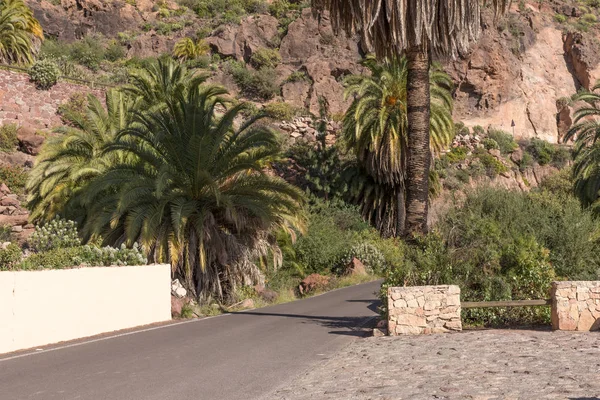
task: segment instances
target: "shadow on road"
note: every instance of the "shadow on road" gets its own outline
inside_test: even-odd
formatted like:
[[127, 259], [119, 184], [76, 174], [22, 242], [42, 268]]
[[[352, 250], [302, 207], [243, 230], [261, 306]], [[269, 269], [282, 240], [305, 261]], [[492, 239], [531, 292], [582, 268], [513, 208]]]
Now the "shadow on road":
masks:
[[[369, 327], [371, 322], [375, 323], [375, 316], [345, 317], [321, 316], [316, 316], [296, 314], [276, 313], [250, 311], [232, 314], [243, 315], [266, 316], [275, 317], [295, 318], [304, 320], [303, 323], [314, 323], [332, 329], [329, 334], [363, 337], [366, 332], [365, 328]], [[372, 311], [376, 311], [380, 301], [368, 300], [358, 300], [356, 301], [371, 303], [366, 307]]]

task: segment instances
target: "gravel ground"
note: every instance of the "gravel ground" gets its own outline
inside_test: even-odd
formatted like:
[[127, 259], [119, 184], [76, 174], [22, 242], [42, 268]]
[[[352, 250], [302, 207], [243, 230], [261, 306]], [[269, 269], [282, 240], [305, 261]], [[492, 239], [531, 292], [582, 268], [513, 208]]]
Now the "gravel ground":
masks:
[[269, 395], [267, 399], [290, 400], [313, 399], [384, 399], [388, 400], [405, 399], [417, 400], [424, 399], [557, 399], [600, 400], [600, 333], [558, 332], [527, 330], [475, 330], [449, 334], [358, 339], [330, 359], [326, 360], [287, 386]]

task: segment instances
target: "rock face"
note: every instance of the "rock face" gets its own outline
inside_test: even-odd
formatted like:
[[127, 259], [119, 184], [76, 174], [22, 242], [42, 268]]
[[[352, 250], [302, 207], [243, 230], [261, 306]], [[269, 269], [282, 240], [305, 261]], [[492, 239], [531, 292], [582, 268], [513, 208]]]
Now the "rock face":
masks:
[[319, 115], [319, 98], [324, 98], [331, 114], [344, 113], [351, 102], [343, 100], [343, 87], [340, 81], [348, 74], [357, 73], [362, 70], [359, 64], [360, 54], [356, 40], [342, 36], [336, 37], [333, 33], [330, 19], [325, 15], [319, 21], [314, 18], [310, 9], [304, 9], [301, 17], [289, 25], [288, 33], [282, 40], [280, 50], [282, 61], [307, 74], [312, 84], [303, 83], [290, 85], [286, 84], [283, 89], [284, 99], [293, 104], [306, 105], [313, 114]]
[[33, 11], [35, 16], [41, 23], [47, 35], [70, 41], [80, 38], [90, 32], [99, 32], [108, 36], [113, 36], [118, 32], [137, 29], [147, 18], [135, 6], [119, 1], [93, 0], [61, 0], [59, 5], [43, 0], [38, 2], [30, 0], [26, 2]]
[[226, 25], [218, 28], [211, 37], [207, 39], [207, 43], [212, 47], [213, 51], [225, 57], [231, 57], [239, 61], [249, 62], [254, 52], [262, 48], [271, 48], [276, 40], [278, 35], [278, 29], [279, 23], [277, 19], [269, 15], [260, 15], [247, 18], [238, 26]]
[[[76, 93], [92, 93], [103, 100], [103, 91], [92, 89], [86, 86], [73, 84], [65, 82], [60, 82], [48, 90], [38, 90], [26, 74], [9, 71], [0, 70], [0, 124], [16, 124], [20, 126], [22, 133], [33, 134], [38, 129], [50, 129], [63, 124], [57, 113], [58, 106], [68, 101], [71, 96]], [[37, 144], [29, 148], [33, 143], [25, 145], [32, 151], [38, 145], [39, 137], [32, 140]]]
[[[518, 42], [518, 52], [514, 48], [516, 41], [506, 32], [500, 33], [494, 28], [489, 16], [485, 17], [485, 29], [480, 40], [473, 48], [469, 58], [449, 64], [451, 74], [457, 83], [455, 109], [454, 117], [469, 126], [480, 125], [486, 128], [490, 126], [512, 133], [511, 122], [515, 122], [514, 134], [517, 139], [537, 137], [557, 144], [564, 129], [559, 130], [556, 115], [561, 110], [557, 108], [557, 100], [575, 94], [580, 84], [576, 76], [584, 76], [583, 72], [577, 73], [570, 60], [578, 60], [576, 46], [569, 44], [573, 40], [563, 36], [561, 29], [554, 24], [551, 13], [534, 8], [525, 17], [513, 11], [508, 19], [510, 24], [518, 24], [518, 20], [526, 20], [527, 25], [519, 25], [522, 34]], [[578, 68], [588, 70], [596, 68], [590, 60], [586, 66]]]
[[596, 281], [563, 281], [561, 282], [553, 282], [551, 291], [552, 305], [552, 326], [554, 330], [581, 331], [588, 331], [600, 329], [600, 282]]
[[600, 45], [590, 38], [584, 38], [582, 34], [577, 32], [568, 32], [563, 36], [565, 58], [572, 67], [572, 71], [580, 86], [588, 90], [592, 87], [600, 76], [600, 69], [598, 65], [600, 61]]
[[460, 288], [455, 285], [446, 285], [442, 286], [400, 287], [388, 287], [388, 331], [390, 336], [438, 333], [462, 330], [460, 296]]
[[8, 226], [16, 237], [19, 243], [24, 243], [34, 230], [34, 226], [28, 223], [29, 216], [29, 212], [25, 209], [21, 207], [21, 200], [17, 194], [13, 194], [5, 183], [0, 183], [0, 226], [4, 227]]

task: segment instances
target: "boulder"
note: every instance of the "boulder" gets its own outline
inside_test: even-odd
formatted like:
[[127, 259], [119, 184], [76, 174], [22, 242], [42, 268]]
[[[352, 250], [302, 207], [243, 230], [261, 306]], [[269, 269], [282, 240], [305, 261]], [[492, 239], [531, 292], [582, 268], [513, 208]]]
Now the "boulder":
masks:
[[253, 299], [245, 299], [239, 306], [239, 308], [244, 309], [251, 309], [255, 308], [255, 304]]
[[9, 225], [7, 226], [26, 225], [28, 222], [28, 215], [0, 215], [0, 226], [4, 226]]
[[8, 206], [12, 206], [17, 208], [20, 207], [20, 201], [17, 199], [10, 197], [5, 197], [0, 200], [0, 205], [8, 207]]
[[363, 276], [368, 275], [366, 268], [362, 262], [354, 256], [353, 258], [350, 262], [346, 267], [345, 271], [345, 275], [352, 275]]
[[171, 295], [171, 313], [173, 317], [180, 317], [182, 312], [183, 307], [187, 304], [187, 303], [186, 299]]
[[0, 186], [0, 193], [5, 195], [10, 194], [11, 194], [11, 192], [7, 185], [4, 183], [3, 182]]
[[330, 278], [316, 273], [315, 273], [308, 276], [302, 280], [299, 286], [299, 290], [300, 294], [304, 295], [319, 289], [323, 289], [329, 284]]
[[183, 286], [178, 279], [176, 279], [172, 281], [171, 289], [172, 295], [178, 298], [182, 298], [186, 297], [187, 293], [187, 291]]
[[34, 156], [38, 155], [39, 151], [45, 140], [44, 136], [28, 133], [24, 134], [18, 134], [17, 138], [19, 143], [19, 150], [24, 153]]

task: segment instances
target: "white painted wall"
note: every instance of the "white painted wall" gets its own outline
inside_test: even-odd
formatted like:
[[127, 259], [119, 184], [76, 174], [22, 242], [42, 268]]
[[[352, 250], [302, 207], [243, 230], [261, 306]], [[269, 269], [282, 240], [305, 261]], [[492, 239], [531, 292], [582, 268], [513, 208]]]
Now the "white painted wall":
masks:
[[170, 265], [149, 265], [151, 266], [98, 267], [63, 270], [25, 271], [0, 271], [0, 354], [94, 335], [164, 321], [171, 319], [170, 276]]

